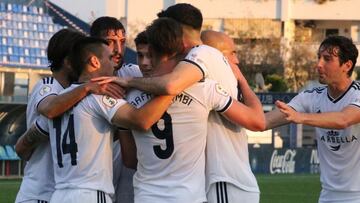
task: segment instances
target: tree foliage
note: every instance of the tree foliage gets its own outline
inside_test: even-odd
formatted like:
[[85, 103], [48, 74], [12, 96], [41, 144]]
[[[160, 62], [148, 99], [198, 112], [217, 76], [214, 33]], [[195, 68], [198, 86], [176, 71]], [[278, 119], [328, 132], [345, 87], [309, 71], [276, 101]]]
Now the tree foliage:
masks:
[[[238, 44], [238, 55], [240, 62], [240, 69], [249, 81], [250, 84], [254, 84], [254, 78], [256, 73], [263, 73], [265, 80], [268, 76], [272, 76], [266, 82], [273, 82], [278, 79], [283, 80], [288, 89], [284, 89], [285, 86], [280, 87], [281, 91], [288, 91], [295, 92], [299, 90], [305, 83], [308, 80], [314, 79], [315, 75], [315, 68], [317, 44], [309, 40], [304, 38], [287, 44], [279, 38], [275, 37], [269, 37], [265, 39], [259, 39], [243, 38], [239, 38], [234, 41]], [[274, 74], [282, 76], [281, 78], [274, 79]], [[269, 91], [273, 91], [280, 88], [273, 87]]]

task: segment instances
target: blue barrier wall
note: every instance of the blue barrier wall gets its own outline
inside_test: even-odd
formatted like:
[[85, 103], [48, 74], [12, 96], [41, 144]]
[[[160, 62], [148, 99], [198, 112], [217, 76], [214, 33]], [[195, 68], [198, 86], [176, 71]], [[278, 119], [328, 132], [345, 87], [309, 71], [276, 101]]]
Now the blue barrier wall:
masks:
[[249, 148], [249, 159], [252, 170], [255, 173], [273, 174], [298, 173], [319, 173], [319, 162], [318, 157], [317, 150], [312, 148], [285, 149], [275, 149], [271, 147], [262, 147], [260, 148]]
[[14, 146], [18, 138], [25, 132], [26, 128], [26, 104], [0, 104], [0, 160], [18, 160], [19, 158], [15, 152]]

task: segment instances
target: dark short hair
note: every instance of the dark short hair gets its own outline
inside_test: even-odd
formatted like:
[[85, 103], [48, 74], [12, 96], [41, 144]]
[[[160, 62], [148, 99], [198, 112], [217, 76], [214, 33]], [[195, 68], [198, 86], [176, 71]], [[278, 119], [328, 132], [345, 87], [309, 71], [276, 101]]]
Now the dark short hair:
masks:
[[122, 23], [117, 19], [116, 18], [107, 16], [103, 16], [96, 19], [92, 24], [90, 30], [90, 36], [95, 37], [102, 37], [103, 33], [112, 30], [123, 30], [124, 34], [125, 33], [125, 29]]
[[197, 8], [190, 4], [184, 3], [180, 3], [169, 7], [165, 10], [162, 11], [157, 14], [158, 17], [168, 17], [173, 19], [177, 21], [182, 24], [192, 27], [192, 28], [200, 31], [202, 26], [203, 19], [201, 11]]
[[161, 17], [155, 20], [146, 28], [146, 35], [147, 35], [150, 48], [155, 51], [157, 55], [163, 56], [166, 55], [170, 55], [183, 52], [184, 48], [182, 41], [182, 36], [183, 34], [181, 25], [176, 21], [170, 18]]
[[340, 65], [350, 60], [353, 62], [352, 67], [348, 72], [348, 76], [351, 76], [354, 68], [357, 61], [358, 54], [358, 50], [351, 39], [343, 36], [329, 36], [320, 44], [319, 51], [322, 47], [323, 48], [328, 50], [331, 49], [329, 53], [333, 54], [332, 51], [333, 48], [339, 48], [339, 52], [338, 54]]
[[80, 76], [80, 75], [85, 68], [85, 67], [88, 62], [88, 57], [92, 54], [93, 54], [99, 58], [103, 57], [102, 56], [102, 51], [101, 46], [104, 45], [108, 46], [108, 43], [104, 39], [93, 37], [86, 37], [84, 38], [79, 40], [75, 43], [73, 48], [72, 51], [70, 59], [71, 60], [71, 64], [77, 77]]
[[148, 44], [148, 41], [147, 36], [145, 31], [143, 31], [139, 33], [134, 40], [136, 46], [138, 46], [140, 44]]
[[85, 35], [75, 30], [71, 29], [61, 29], [61, 30], [57, 32], [50, 38], [47, 49], [47, 56], [49, 64], [49, 66], [52, 72], [54, 72], [59, 71], [62, 67], [65, 59], [70, 53], [76, 41], [80, 39], [85, 37]]

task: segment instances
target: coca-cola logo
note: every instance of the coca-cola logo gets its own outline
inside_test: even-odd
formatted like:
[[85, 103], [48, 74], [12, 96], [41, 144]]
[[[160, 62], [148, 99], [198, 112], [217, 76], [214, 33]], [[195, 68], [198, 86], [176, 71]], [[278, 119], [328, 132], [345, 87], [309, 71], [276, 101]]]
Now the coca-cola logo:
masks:
[[284, 154], [282, 155], [278, 154], [278, 150], [274, 150], [271, 157], [270, 166], [270, 172], [271, 174], [282, 173], [294, 173], [295, 171], [295, 161], [294, 159], [296, 154], [296, 150], [286, 150]]

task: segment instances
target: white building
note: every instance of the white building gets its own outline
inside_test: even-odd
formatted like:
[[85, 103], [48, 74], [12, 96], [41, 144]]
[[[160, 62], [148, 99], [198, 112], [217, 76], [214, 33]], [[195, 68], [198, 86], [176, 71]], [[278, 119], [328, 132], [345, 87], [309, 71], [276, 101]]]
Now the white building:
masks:
[[[290, 40], [297, 37], [296, 28], [301, 25], [309, 29], [302, 30], [301, 34], [306, 35], [315, 39], [322, 39], [328, 34], [332, 34], [336, 33], [350, 37], [356, 42], [360, 41], [359, 31], [360, 19], [360, 13], [356, 11], [360, 5], [360, 1], [356, 0], [195, 0], [152, 0], [148, 1], [138, 0], [79, 0], [75, 1], [65, 0], [51, 0], [56, 4], [87, 22], [90, 22], [99, 16], [108, 15], [123, 19], [127, 22], [129, 33], [136, 26], [144, 26], [153, 20], [159, 11], [177, 3], [189, 3], [199, 8], [203, 14], [205, 27], [217, 30], [223, 30], [232, 33], [246, 29], [248, 23], [243, 23], [253, 20], [257, 21], [258, 26], [261, 19], [263, 22], [262, 29], [267, 30], [267, 34], [280, 35]], [[270, 25], [277, 29], [269, 29], [269, 25]]]

